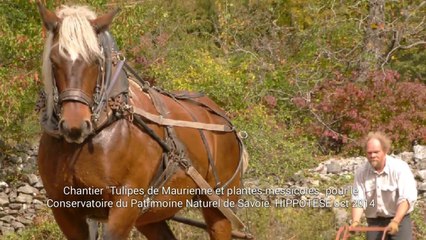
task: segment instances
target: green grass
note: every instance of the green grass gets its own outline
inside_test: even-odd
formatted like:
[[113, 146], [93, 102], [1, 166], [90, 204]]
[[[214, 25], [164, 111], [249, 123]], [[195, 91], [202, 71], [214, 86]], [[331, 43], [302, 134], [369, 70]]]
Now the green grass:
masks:
[[[247, 226], [247, 230], [258, 239], [271, 239], [284, 240], [289, 239], [298, 240], [308, 239], [312, 240], [331, 239], [335, 233], [333, 216], [333, 212], [326, 210], [293, 208], [279, 208], [250, 208], [238, 210], [238, 215]], [[37, 217], [38, 224], [24, 230], [18, 234], [11, 234], [0, 238], [2, 240], [61, 240], [65, 239], [55, 222], [52, 216], [46, 212]], [[208, 239], [208, 235], [204, 230], [172, 221], [168, 222], [177, 239], [182, 239], [191, 240]], [[201, 212], [195, 209], [185, 209], [180, 213], [185, 217], [202, 221]], [[129, 240], [146, 239], [134, 230]]]
[[411, 214], [411, 218], [415, 226], [415, 230], [416, 238], [419, 240], [426, 240], [426, 205], [424, 204], [417, 204], [417, 206], [416, 206]]
[[39, 212], [33, 221], [34, 222], [33, 226], [26, 228], [20, 233], [9, 234], [0, 238], [2, 240], [37, 240], [41, 239], [46, 240], [65, 240], [58, 226], [54, 220], [49, 210], [46, 209]]
[[[299, 240], [307, 239], [311, 240], [334, 239], [337, 232], [338, 226], [333, 213], [330, 209], [322, 208], [293, 208], [289, 207], [285, 208], [279, 208], [273, 206], [265, 208], [240, 208], [236, 213], [247, 226], [247, 231], [260, 240], [267, 239], [287, 240], [288, 239]], [[38, 239], [57, 240], [65, 239], [60, 231], [49, 210], [47, 209], [39, 213], [34, 222], [34, 226], [28, 228], [18, 234], [13, 234], [0, 238], [2, 240], [34, 240]], [[208, 235], [204, 230], [177, 222], [169, 221], [169, 225], [177, 238], [189, 240], [208, 239]], [[425, 205], [418, 204], [411, 215], [415, 228], [415, 234], [418, 240], [426, 240], [426, 224], [424, 220]], [[182, 209], [178, 215], [191, 219], [204, 222], [200, 211], [196, 209]], [[333, 186], [344, 186], [348, 183], [344, 177], [340, 182], [337, 178], [333, 180]], [[145, 239], [141, 234], [134, 230], [129, 239], [134, 240]], [[349, 239], [356, 240], [365, 240], [364, 234], [355, 234]], [[244, 200], [255, 201], [260, 199], [253, 196], [244, 196]], [[342, 201], [351, 199], [348, 195], [338, 196]], [[348, 216], [350, 216], [350, 208], [347, 208]], [[323, 193], [324, 189], [319, 191]]]

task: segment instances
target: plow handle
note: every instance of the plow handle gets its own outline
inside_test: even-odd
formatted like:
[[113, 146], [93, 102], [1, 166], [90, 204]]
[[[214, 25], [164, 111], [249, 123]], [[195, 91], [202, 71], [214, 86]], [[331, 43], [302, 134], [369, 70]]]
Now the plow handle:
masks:
[[342, 239], [345, 240], [349, 238], [350, 236], [350, 232], [365, 232], [378, 231], [383, 232], [382, 240], [385, 240], [386, 238], [387, 228], [385, 227], [371, 226], [373, 227], [366, 227], [360, 226], [362, 227], [341, 226], [338, 231], [335, 239], [338, 240], [340, 240], [341, 239], [341, 235], [343, 234], [343, 238]]

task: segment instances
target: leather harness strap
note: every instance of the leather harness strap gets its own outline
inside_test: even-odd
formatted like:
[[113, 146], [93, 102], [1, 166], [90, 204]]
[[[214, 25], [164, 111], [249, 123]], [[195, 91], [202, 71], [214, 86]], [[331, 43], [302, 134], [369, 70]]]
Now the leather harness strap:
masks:
[[162, 117], [164, 116], [152, 114], [140, 108], [136, 107], [134, 107], [134, 113], [142, 116], [149, 120], [158, 124], [161, 125], [180, 127], [184, 127], [200, 129], [205, 130], [215, 131], [226, 132], [230, 132], [234, 131], [234, 129], [228, 126], [220, 124], [212, 124], [195, 122], [182, 120], [177, 120], [166, 118]]
[[[210, 194], [212, 195], [206, 195], [209, 199], [211, 201], [218, 202], [218, 208], [222, 213], [225, 217], [229, 219], [233, 225], [239, 229], [245, 229], [246, 227], [245, 225], [232, 210], [228, 207], [224, 207], [223, 200], [222, 198], [215, 194]], [[189, 166], [186, 170], [186, 174], [190, 176], [199, 187], [205, 189], [211, 189], [211, 187], [193, 166]]]
[[75, 101], [80, 102], [88, 106], [91, 106], [93, 102], [93, 99], [87, 94], [81, 90], [76, 88], [67, 88], [59, 94], [59, 101], [60, 103], [64, 101]]
[[[159, 96], [159, 92], [152, 88], [149, 88], [148, 93], [155, 107], [160, 114], [160, 116], [154, 115], [139, 108], [134, 108], [134, 113], [139, 114], [150, 120], [166, 127], [166, 135], [171, 139], [173, 151], [179, 155], [177, 160], [172, 159], [166, 163], [166, 167], [160, 177], [155, 180], [152, 186], [157, 187], [163, 186], [169, 178], [175, 171], [177, 164], [179, 164], [185, 171], [187, 175], [191, 177], [197, 186], [203, 189], [213, 189], [192, 165], [191, 161], [187, 156], [185, 147], [177, 136], [173, 126], [191, 127], [194, 128], [212, 130], [212, 129], [219, 129], [222, 131], [235, 131], [227, 126], [216, 124], [208, 124], [163, 118], [162, 116], [166, 116], [169, 112], [167, 108], [161, 100]], [[245, 229], [246, 227], [242, 221], [238, 217], [229, 207], [225, 207], [222, 199], [216, 194], [209, 195], [206, 195], [210, 201], [214, 201], [218, 203], [218, 209], [233, 225], [239, 229]], [[144, 195], [144, 201], [148, 202], [151, 201], [154, 196], [150, 195]], [[146, 212], [150, 208], [143, 208], [142, 213]], [[226, 127], [230, 129], [225, 130]]]
[[[207, 156], [211, 169], [212, 172], [215, 179], [215, 188], [219, 187], [221, 183], [219, 178], [218, 176], [217, 169], [215, 165], [211, 151], [205, 135], [204, 131], [198, 129], [198, 131], [204, 145], [205, 151], [206, 149]], [[198, 122], [198, 120], [194, 113], [183, 104], [182, 101], [178, 101], [176, 98], [172, 97], [173, 100], [177, 103], [184, 109], [187, 111], [187, 112], [191, 117], [193, 121], [194, 122]]]

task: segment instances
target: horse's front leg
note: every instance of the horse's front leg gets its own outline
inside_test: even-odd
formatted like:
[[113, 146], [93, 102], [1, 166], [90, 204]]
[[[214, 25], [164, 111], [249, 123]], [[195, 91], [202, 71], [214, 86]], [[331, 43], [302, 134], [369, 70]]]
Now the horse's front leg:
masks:
[[69, 240], [90, 240], [89, 227], [85, 217], [77, 214], [75, 209], [57, 208], [52, 208], [53, 215], [57, 223], [65, 236]]
[[103, 235], [105, 240], [122, 240], [127, 239], [137, 218], [138, 218], [140, 211], [136, 204], [132, 204], [131, 200], [133, 196], [129, 197], [123, 196], [120, 198], [115, 199], [114, 203], [114, 207], [109, 210], [109, 214], [108, 219], [105, 230]]
[[207, 225], [207, 231], [209, 234], [211, 240], [230, 240], [232, 236], [232, 227], [230, 221], [216, 208], [201, 208], [202, 212]]
[[148, 225], [138, 225], [136, 226], [137, 228], [147, 239], [152, 240], [173, 240], [177, 239], [169, 227], [166, 221], [161, 221], [161, 222], [146, 224]]

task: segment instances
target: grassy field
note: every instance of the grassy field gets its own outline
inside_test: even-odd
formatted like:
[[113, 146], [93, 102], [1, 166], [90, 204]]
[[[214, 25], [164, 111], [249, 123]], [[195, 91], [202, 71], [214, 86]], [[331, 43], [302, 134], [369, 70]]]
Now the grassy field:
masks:
[[[265, 208], [253, 208], [251, 209], [241, 209], [238, 214], [247, 226], [247, 231], [258, 239], [277, 239], [281, 240], [292, 239], [319, 239], [332, 239], [335, 232], [333, 214], [330, 210], [300, 209], [287, 209]], [[41, 213], [36, 219], [35, 225], [18, 234], [14, 234], [2, 237], [1, 240], [33, 240], [37, 239], [56, 240], [60, 240], [65, 239], [59, 229], [51, 215], [47, 213]], [[208, 235], [204, 230], [172, 221], [168, 221], [177, 239], [199, 240], [197, 239], [208, 239]], [[183, 210], [181, 215], [193, 219], [200, 219], [201, 213], [197, 210]], [[134, 240], [139, 239], [145, 239], [142, 235], [134, 230], [130, 239]]]
[[[240, 209], [238, 215], [247, 226], [247, 231], [260, 240], [272, 239], [283, 240], [303, 240], [307, 239], [312, 240], [326, 240], [335, 238], [338, 227], [334, 218], [334, 213], [330, 210], [324, 209], [302, 208], [275, 208], [262, 208]], [[34, 221], [34, 225], [26, 229], [22, 233], [0, 237], [3, 240], [36, 240], [40, 239], [47, 240], [65, 240], [49, 211], [47, 210], [43, 212], [40, 212]], [[168, 222], [175, 235], [179, 239], [195, 240], [208, 239], [208, 235], [204, 230], [172, 221]], [[417, 207], [411, 216], [415, 224], [415, 235], [417, 240], [426, 240], [426, 225], [424, 219], [425, 209], [423, 205], [423, 209]], [[201, 214], [198, 210], [189, 209], [184, 209], [178, 215], [202, 221]], [[135, 230], [131, 234], [130, 240], [136, 240], [147, 239]], [[359, 234], [350, 238], [353, 240], [364, 240], [363, 235]]]

